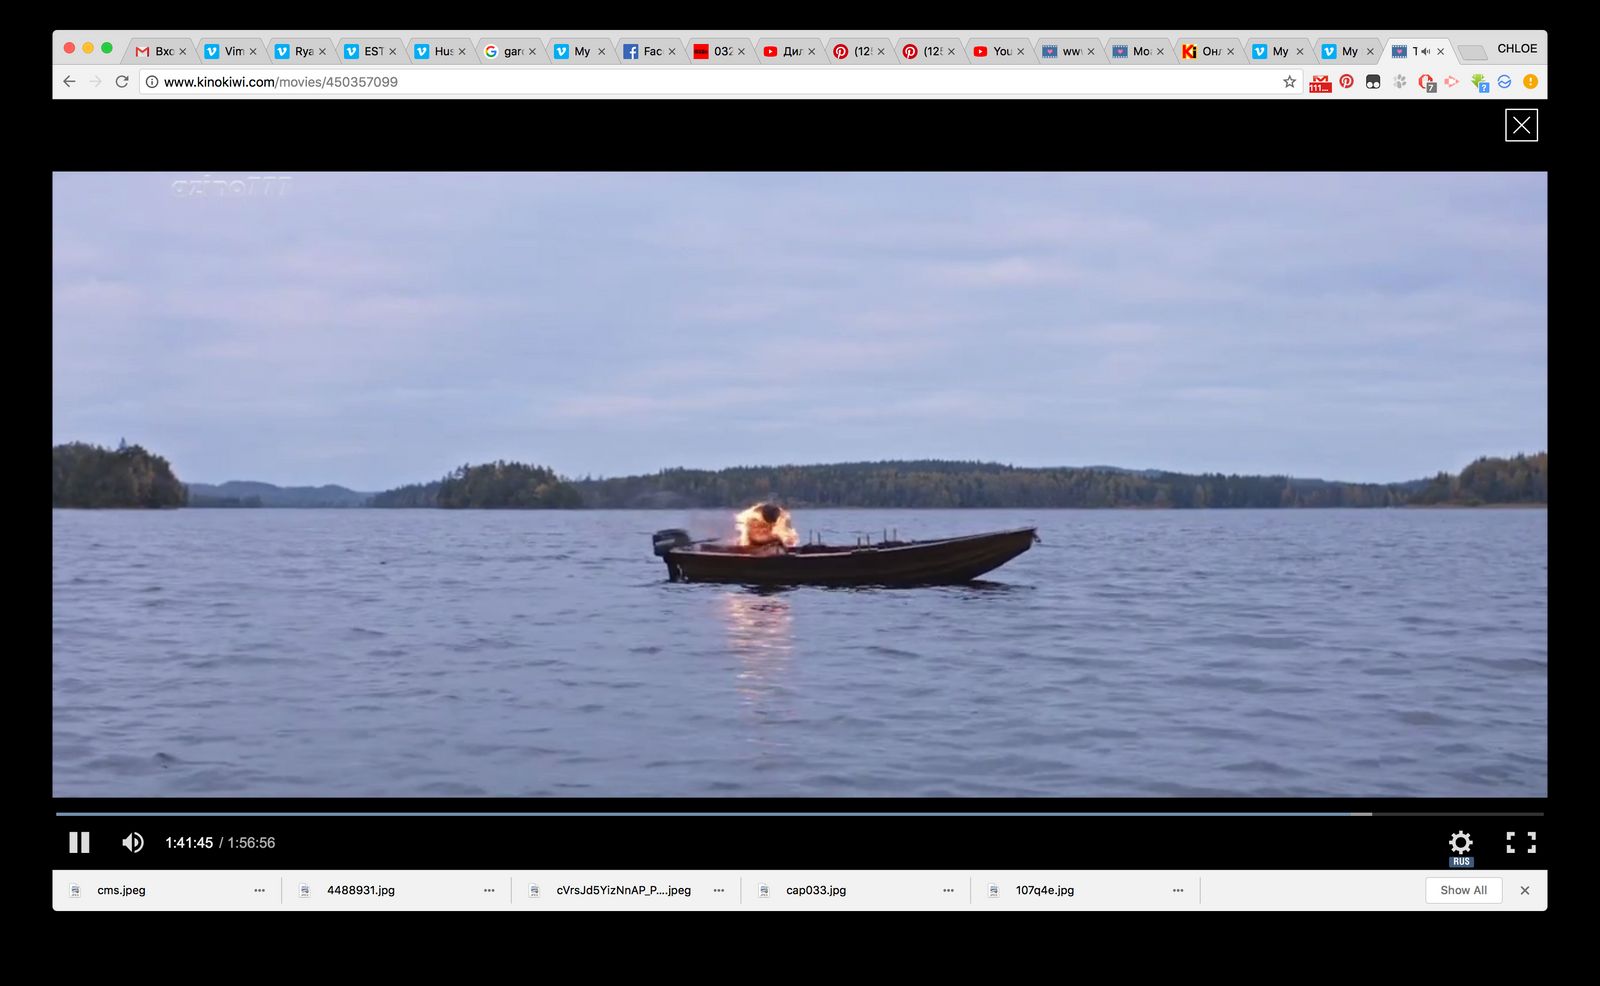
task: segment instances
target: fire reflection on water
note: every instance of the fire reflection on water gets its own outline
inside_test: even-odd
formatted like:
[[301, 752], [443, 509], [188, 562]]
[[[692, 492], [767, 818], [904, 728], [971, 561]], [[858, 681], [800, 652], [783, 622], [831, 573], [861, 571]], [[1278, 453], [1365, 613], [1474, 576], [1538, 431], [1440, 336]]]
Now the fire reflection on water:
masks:
[[769, 707], [771, 700], [782, 692], [782, 680], [786, 673], [793, 648], [793, 616], [789, 602], [782, 591], [732, 590], [723, 596], [729, 642], [740, 663], [736, 686], [742, 698], [760, 715], [777, 711]]

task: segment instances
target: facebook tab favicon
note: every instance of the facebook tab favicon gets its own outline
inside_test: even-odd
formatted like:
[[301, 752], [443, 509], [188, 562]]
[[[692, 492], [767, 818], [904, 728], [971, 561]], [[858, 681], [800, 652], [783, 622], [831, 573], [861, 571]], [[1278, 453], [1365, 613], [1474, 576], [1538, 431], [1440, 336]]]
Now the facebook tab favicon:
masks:
[[622, 56], [624, 60], [638, 60], [640, 46], [636, 43], [624, 43], [622, 46]]
[[1254, 60], [1265, 60], [1268, 56], [1268, 45], [1264, 43], [1253, 43], [1251, 47], [1251, 58]]

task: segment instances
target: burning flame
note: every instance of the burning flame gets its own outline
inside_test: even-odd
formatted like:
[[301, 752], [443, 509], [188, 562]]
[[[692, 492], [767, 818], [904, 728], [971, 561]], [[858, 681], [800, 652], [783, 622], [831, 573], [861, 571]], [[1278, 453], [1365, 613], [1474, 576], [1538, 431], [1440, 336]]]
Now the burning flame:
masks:
[[798, 546], [799, 536], [792, 526], [789, 512], [781, 509], [776, 522], [768, 522], [762, 514], [762, 509], [767, 504], [757, 504], [736, 515], [735, 522], [738, 534], [737, 544], [742, 547], [755, 546], [777, 542], [789, 547]]

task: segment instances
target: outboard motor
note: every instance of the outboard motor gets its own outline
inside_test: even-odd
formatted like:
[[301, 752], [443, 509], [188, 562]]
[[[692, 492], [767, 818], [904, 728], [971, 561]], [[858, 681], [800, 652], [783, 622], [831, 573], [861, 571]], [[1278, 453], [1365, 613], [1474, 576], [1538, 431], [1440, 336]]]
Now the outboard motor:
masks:
[[665, 529], [656, 532], [653, 536], [653, 552], [665, 561], [669, 570], [669, 578], [673, 581], [680, 580], [680, 573], [669, 554], [675, 548], [686, 547], [691, 544], [691, 539], [688, 531], [683, 529]]

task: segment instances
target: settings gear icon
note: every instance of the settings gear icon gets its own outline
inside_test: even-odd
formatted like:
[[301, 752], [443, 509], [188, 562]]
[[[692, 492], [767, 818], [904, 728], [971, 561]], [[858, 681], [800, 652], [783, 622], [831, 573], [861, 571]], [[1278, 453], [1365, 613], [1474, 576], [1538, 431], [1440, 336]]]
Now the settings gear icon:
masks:
[[1464, 831], [1459, 831], [1451, 836], [1450, 843], [1450, 847], [1452, 851], [1458, 854], [1463, 854], [1470, 850], [1472, 845], [1472, 840], [1469, 834]]

